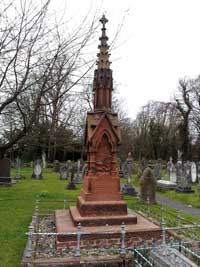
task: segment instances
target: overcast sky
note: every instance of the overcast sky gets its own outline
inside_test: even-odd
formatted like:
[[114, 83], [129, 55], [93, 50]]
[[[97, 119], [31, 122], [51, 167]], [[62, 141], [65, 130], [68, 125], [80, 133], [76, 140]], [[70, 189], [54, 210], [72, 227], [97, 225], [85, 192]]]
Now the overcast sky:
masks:
[[[114, 80], [118, 85], [118, 89], [122, 97], [125, 98], [127, 111], [130, 117], [134, 118], [142, 105], [144, 105], [150, 100], [169, 101], [173, 95], [177, 87], [178, 79], [185, 77], [196, 77], [200, 72], [200, 0], [125, 0], [121, 1], [113, 0], [52, 0], [60, 7], [65, 6], [69, 15], [77, 18], [87, 13], [92, 4], [93, 9], [98, 6], [102, 6], [101, 11], [105, 13], [109, 21], [107, 24], [107, 33], [110, 41], [125, 13], [125, 19], [118, 44], [122, 43], [119, 48], [112, 51], [111, 57]], [[97, 40], [97, 46], [99, 41]]]

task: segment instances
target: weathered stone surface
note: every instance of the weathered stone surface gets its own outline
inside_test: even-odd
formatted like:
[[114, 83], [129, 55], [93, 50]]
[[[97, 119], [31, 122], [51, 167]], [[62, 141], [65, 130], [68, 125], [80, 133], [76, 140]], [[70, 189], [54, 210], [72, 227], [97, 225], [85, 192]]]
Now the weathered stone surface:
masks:
[[151, 169], [152, 168], [147, 167], [144, 171], [142, 177], [140, 179], [140, 187], [141, 185], [140, 195], [141, 199], [145, 202], [149, 201], [149, 203], [154, 203], [156, 200], [155, 195], [156, 197], [156, 180]]

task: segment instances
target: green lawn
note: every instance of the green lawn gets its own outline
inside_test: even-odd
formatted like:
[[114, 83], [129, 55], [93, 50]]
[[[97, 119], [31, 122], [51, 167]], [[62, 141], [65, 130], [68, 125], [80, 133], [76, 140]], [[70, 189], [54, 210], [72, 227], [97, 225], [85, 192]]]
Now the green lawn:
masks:
[[[80, 189], [81, 185], [79, 185], [77, 190], [72, 191], [64, 189], [68, 181], [62, 181], [58, 179], [58, 174], [53, 172], [49, 169], [45, 170], [43, 174], [44, 180], [37, 180], [31, 179], [31, 168], [22, 169], [22, 173], [27, 179], [19, 181], [16, 185], [14, 185], [11, 187], [0, 187], [0, 267], [18, 267], [22, 257], [26, 242], [27, 238], [25, 234], [31, 221], [34, 209], [36, 195], [41, 195], [41, 198], [50, 199], [56, 199], [61, 200], [65, 197], [76, 200], [76, 198], [79, 194]], [[13, 170], [13, 177], [15, 172]]]

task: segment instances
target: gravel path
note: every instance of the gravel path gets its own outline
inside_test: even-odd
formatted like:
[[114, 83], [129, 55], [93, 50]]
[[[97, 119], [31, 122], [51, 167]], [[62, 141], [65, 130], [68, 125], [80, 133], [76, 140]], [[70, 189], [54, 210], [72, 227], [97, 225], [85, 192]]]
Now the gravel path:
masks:
[[195, 208], [187, 206], [187, 205], [177, 201], [173, 200], [170, 199], [164, 196], [157, 194], [156, 195], [156, 200], [162, 204], [165, 205], [172, 207], [181, 211], [187, 213], [196, 217], [200, 218], [200, 210], [199, 208]]

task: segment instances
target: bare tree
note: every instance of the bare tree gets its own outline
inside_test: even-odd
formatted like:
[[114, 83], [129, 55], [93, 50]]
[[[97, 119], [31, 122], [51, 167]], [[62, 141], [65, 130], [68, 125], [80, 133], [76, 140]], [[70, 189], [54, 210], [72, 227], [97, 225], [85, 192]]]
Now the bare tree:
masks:
[[191, 90], [191, 85], [190, 80], [182, 79], [183, 80], [179, 80], [179, 85], [178, 89], [180, 94], [178, 98], [176, 95], [176, 107], [180, 114], [181, 114], [182, 120], [179, 126], [180, 137], [182, 142], [181, 143], [181, 147], [183, 154], [183, 158], [184, 160], [188, 160], [190, 156], [190, 143], [191, 145], [190, 138], [189, 124], [190, 122], [190, 115], [192, 110], [191, 95], [190, 96]]
[[[14, 6], [14, 1], [9, 4], [1, 4], [0, 49], [0, 117], [1, 130], [0, 134], [1, 138], [0, 145], [0, 158], [4, 155], [5, 151], [10, 148], [26, 135], [37, 122], [41, 119], [40, 112], [45, 109], [45, 105], [57, 106], [61, 103], [69, 90], [78, 84], [82, 77], [87, 73], [94, 63], [93, 58], [86, 67], [83, 51], [95, 30], [96, 16], [89, 23], [86, 17], [77, 29], [68, 33], [67, 38], [59, 33], [59, 25], [48, 26], [48, 9], [50, 0], [47, 0], [42, 6], [38, 7], [31, 1], [21, 1], [21, 7]], [[58, 113], [54, 107], [53, 124], [57, 120], [55, 112]]]

